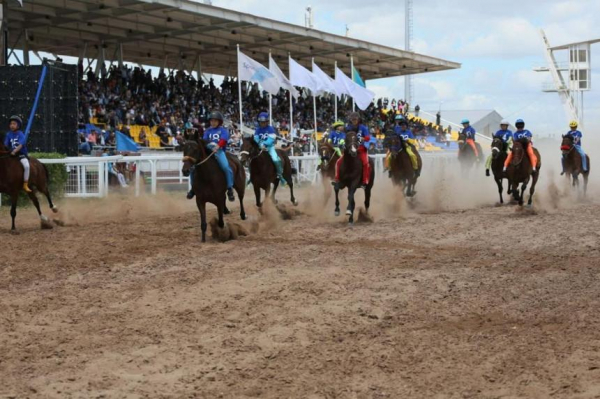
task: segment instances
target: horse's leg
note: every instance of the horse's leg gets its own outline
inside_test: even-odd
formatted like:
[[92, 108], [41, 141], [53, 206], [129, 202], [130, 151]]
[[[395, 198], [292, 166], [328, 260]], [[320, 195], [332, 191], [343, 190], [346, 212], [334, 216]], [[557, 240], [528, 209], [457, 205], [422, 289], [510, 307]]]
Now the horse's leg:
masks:
[[224, 211], [226, 200], [224, 196], [221, 204], [217, 205], [218, 215], [218, 225], [220, 228], [224, 228], [225, 224], [224, 223]]
[[367, 212], [370, 206], [371, 191], [371, 187], [367, 186], [367, 187], [365, 190], [365, 199], [364, 204]]
[[253, 184], [256, 200], [256, 206], [260, 208], [262, 204], [261, 203], [261, 191], [260, 187], [256, 184]]
[[496, 181], [498, 188], [499, 195], [500, 199], [500, 204], [503, 204], [503, 198], [502, 193], [503, 189], [502, 178], [497, 178]]
[[245, 191], [242, 184], [242, 189], [236, 189], [236, 193], [237, 192], [240, 205], [240, 216], [241, 220], [246, 220], [246, 215], [243, 202]]
[[[277, 200], [275, 199], [275, 195], [278, 187], [280, 183], [279, 179], [275, 179], [277, 180], [273, 183], [273, 191], [271, 197], [273, 203], [276, 204], [277, 204]], [[267, 195], [268, 197], [268, 192]]]
[[227, 215], [231, 214], [231, 212], [227, 207], [225, 204], [223, 211], [224, 214]]
[[519, 206], [523, 206], [524, 202], [524, 193], [526, 192], [528, 181], [524, 181], [521, 187], [519, 202]]
[[349, 217], [349, 223], [352, 224], [354, 223], [353, 214], [355, 207], [354, 195], [356, 190], [357, 189], [353, 186], [349, 187], [348, 188], [348, 204], [346, 213]]
[[584, 198], [586, 197], [587, 193], [587, 189], [589, 173], [590, 172], [583, 174], [583, 194]]
[[11, 194], [11, 206], [10, 213], [12, 221], [11, 232], [13, 234], [18, 234], [15, 224], [16, 215], [16, 211], [18, 198], [18, 192], [14, 194]]
[[334, 187], [335, 197], [335, 208], [334, 212], [335, 216], [339, 216], [340, 215], [340, 211], [339, 206], [340, 205], [339, 198], [339, 189], [335, 188]]
[[31, 201], [34, 205], [37, 211], [40, 218], [41, 224], [41, 228], [44, 229], [52, 229], [53, 227], [46, 216], [42, 214], [39, 202], [35, 194], [35, 192], [31, 191], [33, 192], [28, 193], [28, 196]]
[[200, 212], [201, 218], [201, 238], [202, 242], [206, 242], [206, 232], [207, 228], [206, 215], [206, 203], [200, 201], [200, 199], [196, 195], [197, 201], [197, 206]]
[[287, 182], [290, 189], [291, 201], [294, 206], [297, 206], [298, 204], [297, 200], [295, 199], [293, 187], [294, 186], [293, 181], [292, 175], [290, 173], [290, 175], [285, 177], [286, 182]]
[[532, 206], [533, 196], [535, 192], [535, 188], [538, 180], [539, 174], [540, 173], [536, 173], [533, 175], [532, 184], [530, 190], [530, 195], [528, 201], [528, 206]]

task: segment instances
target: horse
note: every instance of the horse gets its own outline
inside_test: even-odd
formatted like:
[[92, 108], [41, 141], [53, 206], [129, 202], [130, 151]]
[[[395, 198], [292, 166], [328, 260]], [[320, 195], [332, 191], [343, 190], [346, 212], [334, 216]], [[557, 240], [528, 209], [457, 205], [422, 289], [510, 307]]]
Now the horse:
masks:
[[[514, 198], [520, 206], [523, 206], [524, 198], [524, 194], [530, 179], [532, 180], [529, 197], [527, 205], [531, 207], [533, 197], [538, 179], [541, 166], [541, 157], [537, 149], [533, 148], [538, 160], [537, 171], [534, 173], [529, 157], [526, 153], [525, 146], [533, 144], [529, 143], [524, 143], [521, 141], [514, 141], [512, 149], [513, 157], [511, 162], [507, 169], [506, 174], [509, 181], [509, 186]], [[521, 184], [521, 190], [519, 194], [519, 184]]]
[[[200, 139], [197, 141], [186, 141], [183, 145], [183, 163], [182, 172], [185, 177], [189, 176], [191, 168], [195, 166], [194, 178], [192, 185], [194, 191], [196, 195], [196, 203], [201, 216], [201, 224], [202, 242], [206, 242], [206, 232], [207, 228], [206, 213], [206, 203], [211, 203], [217, 207], [218, 215], [218, 226], [223, 229], [224, 225], [223, 215], [228, 212], [226, 206], [226, 194], [227, 188], [225, 176], [212, 154], [207, 155], [206, 150], [207, 142]], [[237, 158], [230, 153], [226, 153], [229, 164], [233, 171], [234, 179], [234, 188], [238, 195], [240, 206], [240, 218], [245, 221], [246, 217], [243, 202], [245, 191], [246, 178], [244, 169]]]
[[[416, 193], [414, 190], [417, 182], [418, 176], [414, 169], [410, 158], [404, 146], [404, 140], [396, 134], [389, 134], [389, 146], [390, 150], [389, 173], [391, 179], [394, 185], [403, 187], [406, 197], [413, 197]], [[416, 148], [409, 143], [405, 145], [410, 145], [418, 161], [418, 171], [420, 175], [422, 167], [422, 159]]]
[[477, 157], [471, 146], [467, 143], [466, 139], [466, 135], [464, 133], [460, 133], [457, 142], [459, 147], [458, 156], [459, 161], [463, 170], [468, 170], [472, 168], [477, 162], [481, 162], [483, 159], [483, 152], [481, 147], [479, 143], [475, 142], [475, 145], [478, 151], [478, 155]]
[[[11, 152], [9, 151], [0, 143], [0, 192], [10, 196], [11, 204], [10, 214], [12, 219], [11, 234], [18, 234], [15, 224], [17, 203], [19, 195], [24, 183], [23, 176], [24, 170], [18, 158], [11, 156]], [[47, 198], [50, 209], [56, 214], [59, 210], [53, 203], [49, 189], [49, 173], [45, 165], [34, 158], [29, 158], [30, 168], [30, 172], [29, 185], [33, 192], [27, 193], [30, 200], [34, 205], [40, 218], [42, 229], [52, 229], [52, 225], [49, 220], [41, 211], [39, 202], [36, 195], [36, 191], [41, 192]]]
[[[243, 138], [240, 155], [240, 160], [244, 166], [249, 167], [250, 173], [250, 180], [253, 185], [255, 194], [257, 207], [262, 207], [261, 196], [261, 189], [265, 191], [265, 197], [269, 196], [271, 192], [271, 185], [273, 185], [273, 189], [271, 197], [276, 204], [275, 195], [280, 182], [277, 176], [275, 165], [267, 151], [261, 149], [252, 136]], [[283, 177], [290, 189], [291, 201], [294, 206], [299, 205], [294, 196], [292, 175], [296, 172], [291, 166], [290, 159], [284, 151], [277, 149], [277, 153], [282, 162], [283, 170]]]
[[[495, 137], [492, 142], [491, 146], [492, 156], [492, 161], [491, 168], [493, 173], [494, 179], [497, 185], [500, 199], [500, 204], [504, 203], [502, 194], [503, 188], [503, 179], [508, 179], [505, 172], [503, 170], [505, 161], [507, 157], [507, 153], [506, 153], [508, 144], [504, 142], [501, 138]], [[509, 183], [507, 194], [511, 194], [510, 181]]]
[[572, 178], [572, 183], [573, 187], [577, 187], [579, 183], [578, 175], [582, 174], [584, 185], [583, 183], [584, 196], [586, 195], [590, 168], [590, 157], [586, 154], [588, 170], [584, 173], [583, 169], [583, 165], [581, 156], [575, 148], [574, 144], [573, 137], [569, 135], [564, 135], [562, 141], [561, 147], [562, 157], [563, 155], [564, 170], [568, 178]]
[[[334, 189], [335, 193], [335, 215], [339, 216], [340, 212], [339, 205], [339, 190], [346, 188], [348, 189], [348, 204], [346, 214], [349, 218], [349, 223], [354, 224], [354, 216], [355, 203], [354, 196], [362, 181], [363, 165], [358, 155], [359, 141], [356, 132], [348, 132], [346, 135], [344, 152], [339, 167], [339, 183], [335, 185]], [[365, 209], [368, 211], [370, 204], [371, 191], [374, 183], [374, 177], [375, 173], [373, 160], [369, 158], [370, 172], [369, 183], [365, 189]]]

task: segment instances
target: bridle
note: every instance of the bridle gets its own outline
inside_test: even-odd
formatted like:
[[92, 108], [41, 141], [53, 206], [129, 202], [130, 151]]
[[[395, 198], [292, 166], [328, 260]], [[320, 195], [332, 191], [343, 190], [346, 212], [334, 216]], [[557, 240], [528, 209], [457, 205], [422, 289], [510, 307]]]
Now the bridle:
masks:
[[216, 152], [211, 152], [211, 154], [207, 156], [204, 160], [200, 161], [199, 162], [196, 158], [189, 156], [185, 156], [182, 158], [182, 162], [186, 162], [187, 161], [191, 162], [193, 166], [199, 166], [203, 164], [209, 160], [215, 153]]

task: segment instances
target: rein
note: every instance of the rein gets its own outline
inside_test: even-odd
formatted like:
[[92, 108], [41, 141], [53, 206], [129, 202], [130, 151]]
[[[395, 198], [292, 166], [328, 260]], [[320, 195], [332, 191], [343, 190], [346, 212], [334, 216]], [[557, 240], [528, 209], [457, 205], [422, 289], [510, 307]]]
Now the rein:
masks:
[[247, 151], [240, 151], [239, 155], [244, 155], [244, 154], [248, 156], [249, 158], [248, 162], [249, 161], [251, 161], [261, 156], [264, 151], [265, 150], [261, 149], [258, 154], [254, 156], [250, 156], [250, 153]]
[[195, 166], [199, 166], [208, 161], [215, 153], [216, 152], [210, 152], [212, 153], [203, 160], [199, 162], [194, 158], [190, 156], [184, 156], [182, 160], [182, 162], [189, 161]]

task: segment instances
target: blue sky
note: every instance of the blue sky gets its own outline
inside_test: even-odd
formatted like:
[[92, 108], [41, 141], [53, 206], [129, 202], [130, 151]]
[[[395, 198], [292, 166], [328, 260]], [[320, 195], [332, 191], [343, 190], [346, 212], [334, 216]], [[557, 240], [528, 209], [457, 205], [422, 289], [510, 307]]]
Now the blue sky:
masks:
[[[568, 121], [557, 93], [542, 93], [541, 84], [551, 78], [548, 74], [533, 72], [532, 67], [546, 64], [539, 29], [544, 28], [551, 45], [600, 38], [600, 1], [584, 0], [571, 1], [539, 0], [520, 0], [488, 1], [456, 0], [451, 2], [440, 0], [416, 0], [414, 4], [414, 51], [462, 63], [460, 70], [419, 75], [415, 76], [415, 101], [424, 109], [437, 110], [441, 103], [442, 110], [495, 109], [508, 119], [524, 118], [532, 132], [541, 136], [560, 133], [567, 130]], [[403, 49], [404, 43], [404, 2], [400, 0], [381, 0], [375, 3], [358, 0], [297, 1], [293, 0], [213, 0], [213, 5], [232, 9], [300, 25], [304, 25], [304, 8], [310, 4], [314, 9], [316, 29], [345, 35], [345, 24], [349, 26], [350, 36]], [[585, 93], [585, 122], [588, 131], [600, 130], [600, 80], [599, 68], [594, 66], [594, 60], [600, 57], [600, 43], [592, 46], [592, 91]], [[379, 96], [402, 97], [404, 92], [402, 77], [366, 82]]]

